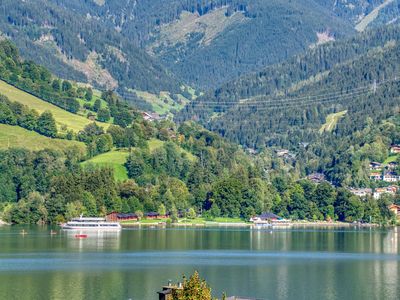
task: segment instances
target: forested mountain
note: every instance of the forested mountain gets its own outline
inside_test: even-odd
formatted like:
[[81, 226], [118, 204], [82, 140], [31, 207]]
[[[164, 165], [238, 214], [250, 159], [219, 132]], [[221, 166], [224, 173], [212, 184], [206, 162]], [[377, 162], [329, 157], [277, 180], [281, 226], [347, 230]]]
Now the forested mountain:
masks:
[[[199, 120], [204, 125], [226, 137], [247, 147], [261, 149], [267, 146], [283, 147], [303, 152], [303, 161], [320, 159], [311, 169], [327, 170], [329, 165], [333, 166], [332, 155], [338, 155], [339, 150], [354, 146], [360, 147], [379, 137], [379, 133], [360, 140], [356, 137], [367, 128], [371, 130], [380, 126], [382, 121], [399, 113], [400, 35], [400, 27], [394, 26], [370, 31], [348, 40], [326, 44], [310, 50], [306, 54], [294, 58], [284, 63], [269, 67], [261, 72], [243, 77], [201, 97], [187, 106], [180, 114], [176, 120], [194, 119]], [[329, 117], [333, 118], [341, 111], [343, 116], [334, 121], [339, 123], [326, 132], [323, 128]], [[398, 142], [398, 135], [387, 137], [386, 146]], [[300, 149], [302, 144], [308, 145], [306, 151]]]
[[396, 22], [399, 11], [398, 1], [371, 0], [331, 1], [312, 0], [300, 1], [276, 0], [272, 1], [250, 0], [208, 0], [204, 1], [194, 0], [187, 1], [177, 0], [168, 1], [168, 6], [161, 0], [149, 1], [129, 1], [125, 0], [89, 1], [74, 0], [68, 2], [56, 0], [51, 1], [77, 13], [88, 14], [103, 21], [108, 27], [113, 28], [159, 59], [172, 71], [189, 84], [206, 89], [217, 86], [244, 73], [257, 70], [261, 67], [284, 60], [306, 49], [311, 45], [339, 38], [353, 33], [355, 29], [361, 31], [368, 27]]
[[179, 90], [179, 83], [156, 61], [135, 45], [130, 39], [119, 34], [113, 27], [109, 27], [98, 18], [64, 8], [49, 1], [39, 0], [35, 1], [5, 0], [0, 2], [0, 33], [2, 37], [6, 37], [14, 41], [17, 45], [25, 59], [29, 59], [46, 66], [54, 73], [64, 78], [91, 83], [99, 87], [117, 89], [132, 88], [155, 92], [166, 90], [173, 92]]
[[248, 71], [254, 71], [263, 66], [280, 61], [300, 52], [318, 40], [317, 33], [328, 31], [327, 38], [338, 37], [352, 33], [352, 24], [335, 16], [331, 11], [311, 0], [303, 1], [290, 1], [286, 0], [268, 1], [253, 0], [185, 1], [179, 0], [169, 1], [167, 6], [164, 1], [104, 1], [99, 5], [95, 2], [74, 0], [68, 2], [52, 0], [77, 12], [83, 11], [103, 20], [107, 24], [121, 32], [124, 36], [132, 38], [139, 45], [158, 58], [173, 72], [189, 84], [203, 88], [215, 87], [219, 84]]
[[[179, 89], [178, 78], [187, 84], [203, 89], [216, 88], [221, 84], [251, 71], [256, 71], [265, 66], [282, 61], [316, 44], [347, 36], [371, 26], [397, 22], [399, 7], [398, 0], [357, 0], [345, 1], [297, 0], [293, 1], [285, 0], [264, 1], [260, 0], [170, 0], [166, 6], [164, 1], [158, 0], [150, 1], [108, 0], [103, 1], [83, 0], [18, 1], [4, 0], [0, 5], [0, 31], [15, 41], [25, 57], [45, 65], [53, 72], [65, 78], [87, 81], [112, 88], [119, 87], [122, 92], [127, 88], [155, 92], [166, 91], [177, 93]], [[162, 64], [170, 71], [165, 70]]]

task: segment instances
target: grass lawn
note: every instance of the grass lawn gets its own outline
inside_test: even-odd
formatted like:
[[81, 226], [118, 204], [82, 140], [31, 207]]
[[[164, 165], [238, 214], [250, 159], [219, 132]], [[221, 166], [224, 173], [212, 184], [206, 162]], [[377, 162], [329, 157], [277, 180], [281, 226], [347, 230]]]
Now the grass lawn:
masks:
[[140, 223], [143, 224], [157, 224], [161, 222], [166, 222], [170, 219], [144, 219], [140, 220]]
[[[10, 85], [5, 82], [0, 80], [0, 93], [8, 97], [11, 101], [15, 101], [23, 104], [28, 106], [32, 109], [34, 109], [41, 113], [47, 110], [52, 112], [60, 131], [60, 126], [67, 125], [67, 129], [71, 129], [76, 132], [81, 130], [88, 124], [93, 122], [82, 116], [77, 115], [64, 110], [52, 104], [40, 99]], [[105, 129], [108, 128], [109, 124], [98, 122], [99, 125], [104, 127]]]
[[240, 218], [229, 218], [221, 217], [217, 217], [212, 220], [213, 222], [224, 223], [241, 223], [246, 221]]
[[0, 124], [0, 149], [6, 149], [10, 147], [23, 148], [35, 151], [46, 149], [64, 150], [68, 147], [75, 146], [79, 147], [84, 154], [86, 150], [86, 146], [82, 142], [72, 141], [61, 139], [54, 139], [43, 136], [33, 131], [30, 131], [18, 126], [13, 126], [2, 124]]
[[206, 222], [204, 218], [196, 218], [194, 219], [179, 219], [179, 223], [198, 224], [205, 224], [205, 222]]
[[117, 151], [116, 150], [101, 154], [90, 159], [82, 163], [83, 167], [84, 166], [90, 163], [95, 165], [104, 166], [109, 166], [114, 169], [114, 173], [115, 179], [120, 181], [127, 180], [128, 178], [127, 170], [124, 165], [129, 154], [129, 152], [124, 150]]
[[392, 155], [390, 156], [385, 160], [383, 164], [387, 164], [391, 162], [395, 162], [397, 160], [398, 156], [399, 155]]

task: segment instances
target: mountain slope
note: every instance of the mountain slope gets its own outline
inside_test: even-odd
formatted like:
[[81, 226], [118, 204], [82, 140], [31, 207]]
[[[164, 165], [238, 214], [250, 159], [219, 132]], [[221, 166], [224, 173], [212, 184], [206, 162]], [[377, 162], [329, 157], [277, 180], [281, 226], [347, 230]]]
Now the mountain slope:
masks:
[[179, 84], [161, 65], [143, 51], [135, 46], [128, 37], [124, 37], [113, 28], [108, 27], [100, 19], [69, 9], [48, 1], [38, 0], [39, 1], [5, 0], [0, 3], [0, 31], [3, 36], [12, 39], [17, 45], [24, 57], [46, 66], [55, 74], [66, 79], [73, 79], [79, 81], [89, 82], [97, 86], [115, 89], [134, 88], [147, 91], [158, 92], [162, 90], [179, 91]]
[[331, 39], [353, 33], [352, 24], [338, 17], [329, 9], [310, 0], [276, 0], [272, 1], [250, 0], [170, 0], [166, 6], [165, 1], [157, 0], [149, 1], [109, 0], [101, 2], [74, 0], [69, 1], [51, 0], [57, 6], [84, 16], [88, 15], [102, 22], [104, 26], [117, 32], [133, 41], [153, 56], [157, 58], [170, 70], [188, 84], [206, 89], [217, 86], [221, 83], [250, 71], [254, 71], [263, 66], [283, 60], [302, 51], [318, 41], [317, 33], [328, 31]]
[[292, 59], [284, 63], [267, 68], [263, 71], [243, 77], [199, 98], [190, 104], [178, 115], [177, 120], [198, 119], [206, 126], [233, 140], [249, 147], [262, 147], [266, 145], [276, 145], [283, 146], [294, 145], [304, 139], [315, 139], [316, 129], [321, 127], [329, 113], [350, 110], [344, 119], [351, 118], [353, 110], [359, 113], [372, 113], [359, 103], [367, 101], [366, 106], [372, 105], [377, 111], [375, 116], [385, 112], [385, 108], [398, 102], [394, 99], [396, 92], [383, 104], [378, 96], [384, 97], [381, 93], [369, 94], [369, 91], [374, 90], [374, 80], [377, 88], [380, 83], [394, 87], [398, 83], [394, 80], [399, 74], [399, 64], [393, 62], [399, 61], [399, 50], [400, 30], [398, 26], [365, 33], [350, 40], [323, 45], [310, 51], [306, 54]]

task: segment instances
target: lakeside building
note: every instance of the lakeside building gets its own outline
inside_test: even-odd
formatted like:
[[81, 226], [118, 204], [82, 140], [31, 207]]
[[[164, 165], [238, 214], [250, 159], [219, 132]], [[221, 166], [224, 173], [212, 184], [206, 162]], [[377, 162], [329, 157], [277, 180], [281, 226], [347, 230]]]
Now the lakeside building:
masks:
[[173, 292], [177, 290], [182, 290], [183, 288], [182, 283], [179, 283], [175, 285], [171, 284], [171, 282], [169, 282], [168, 285], [162, 287], [162, 290], [156, 293], [159, 295], [159, 300], [172, 300], [173, 298]]
[[139, 218], [136, 214], [132, 213], [125, 213], [111, 212], [113, 213], [109, 213], [106, 217], [106, 220], [110, 222], [131, 221], [138, 221], [139, 219]]
[[144, 215], [146, 219], [166, 219], [170, 216], [168, 214], [162, 215], [158, 214], [160, 213], [154, 212], [147, 212], [149, 213], [145, 213], [145, 215]]

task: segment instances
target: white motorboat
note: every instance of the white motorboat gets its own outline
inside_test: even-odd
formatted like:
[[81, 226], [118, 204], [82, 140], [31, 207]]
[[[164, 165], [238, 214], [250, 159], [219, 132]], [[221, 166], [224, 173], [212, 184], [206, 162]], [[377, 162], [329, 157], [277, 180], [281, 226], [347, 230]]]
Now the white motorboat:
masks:
[[121, 225], [117, 222], [108, 222], [105, 218], [101, 218], [85, 217], [80, 216], [79, 218], [74, 218], [70, 221], [66, 223], [61, 225], [61, 228], [67, 230], [92, 230], [113, 231], [117, 231], [122, 229]]

